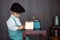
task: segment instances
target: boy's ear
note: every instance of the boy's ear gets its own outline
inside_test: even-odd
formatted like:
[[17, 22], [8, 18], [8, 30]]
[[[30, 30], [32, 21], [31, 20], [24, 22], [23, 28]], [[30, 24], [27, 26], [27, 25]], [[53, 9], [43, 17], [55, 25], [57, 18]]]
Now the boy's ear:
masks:
[[13, 11], [11, 11], [11, 14], [13, 14]]
[[11, 11], [11, 14], [14, 14], [16, 12]]

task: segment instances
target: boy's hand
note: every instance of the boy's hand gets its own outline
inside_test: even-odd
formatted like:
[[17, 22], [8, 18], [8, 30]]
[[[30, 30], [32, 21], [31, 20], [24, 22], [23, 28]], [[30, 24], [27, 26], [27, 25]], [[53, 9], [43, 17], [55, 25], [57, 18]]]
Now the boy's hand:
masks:
[[19, 29], [23, 29], [25, 27], [22, 25], [17, 28]]

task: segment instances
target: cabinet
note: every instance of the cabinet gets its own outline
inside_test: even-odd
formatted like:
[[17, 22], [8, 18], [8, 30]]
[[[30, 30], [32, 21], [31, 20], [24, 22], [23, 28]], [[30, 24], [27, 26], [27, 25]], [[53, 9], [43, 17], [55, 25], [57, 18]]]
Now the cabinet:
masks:
[[50, 36], [49, 39], [52, 40], [60, 40], [60, 26], [51, 26], [50, 32]]

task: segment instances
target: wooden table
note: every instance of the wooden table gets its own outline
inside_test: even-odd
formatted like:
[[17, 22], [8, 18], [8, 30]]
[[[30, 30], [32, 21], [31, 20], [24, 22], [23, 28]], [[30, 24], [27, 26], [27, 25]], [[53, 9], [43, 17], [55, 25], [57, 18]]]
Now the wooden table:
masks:
[[[42, 37], [46, 38], [46, 31], [44, 30], [26, 30], [24, 31], [23, 40], [26, 40], [26, 35], [40, 35], [41, 33]], [[39, 40], [41, 40], [44, 38], [41, 39]], [[44, 39], [44, 40], [45, 40], [46, 39]]]

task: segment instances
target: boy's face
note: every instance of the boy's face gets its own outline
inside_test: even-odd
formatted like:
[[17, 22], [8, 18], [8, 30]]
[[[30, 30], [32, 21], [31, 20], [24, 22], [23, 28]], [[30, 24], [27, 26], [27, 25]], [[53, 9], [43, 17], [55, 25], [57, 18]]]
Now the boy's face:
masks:
[[21, 14], [16, 12], [12, 12], [12, 16], [13, 15], [18, 18]]
[[21, 15], [18, 13], [14, 13], [15, 18], [16, 17], [19, 17]]

